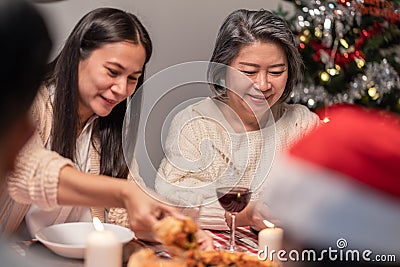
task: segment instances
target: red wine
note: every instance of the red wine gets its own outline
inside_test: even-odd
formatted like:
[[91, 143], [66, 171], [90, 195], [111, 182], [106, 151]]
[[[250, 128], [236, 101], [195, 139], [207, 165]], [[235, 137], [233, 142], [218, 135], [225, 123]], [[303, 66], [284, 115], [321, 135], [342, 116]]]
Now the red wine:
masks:
[[218, 200], [221, 205], [226, 211], [231, 212], [240, 212], [246, 207], [250, 200], [251, 196], [251, 192], [248, 188], [242, 187], [235, 187], [231, 188], [229, 187], [226, 187], [222, 188], [217, 188], [217, 194]]

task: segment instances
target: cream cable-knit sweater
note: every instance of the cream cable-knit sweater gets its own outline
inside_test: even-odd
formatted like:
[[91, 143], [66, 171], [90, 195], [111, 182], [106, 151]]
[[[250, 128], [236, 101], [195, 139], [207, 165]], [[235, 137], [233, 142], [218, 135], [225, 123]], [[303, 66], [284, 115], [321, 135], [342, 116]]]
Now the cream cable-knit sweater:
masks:
[[[207, 229], [228, 229], [224, 217], [225, 212], [216, 200], [215, 185], [226, 185], [234, 183], [231, 175], [236, 175], [238, 185], [249, 186], [257, 190], [268, 174], [276, 152], [278, 153], [287, 148], [299, 138], [318, 125], [320, 121], [317, 115], [301, 105], [281, 104], [281, 116], [274, 125], [270, 125], [258, 131], [243, 133], [235, 133], [212, 99], [208, 98], [186, 108], [177, 114], [171, 123], [168, 137], [165, 146], [166, 155], [160, 165], [155, 183], [156, 190], [170, 201], [184, 207], [183, 212], [194, 218], [201, 227]], [[253, 198], [257, 198], [259, 192], [253, 193]], [[237, 156], [232, 157], [232, 153]]]
[[[49, 210], [58, 206], [57, 199], [59, 173], [62, 167], [69, 165], [74, 166], [71, 160], [64, 158], [57, 153], [49, 150], [44, 147], [49, 140], [52, 125], [53, 111], [51, 100], [47, 88], [42, 87], [39, 92], [34, 102], [32, 109], [33, 118], [37, 126], [36, 132], [22, 150], [16, 159], [15, 171], [8, 176], [8, 192], [3, 192], [0, 198], [0, 231], [7, 234], [14, 233], [23, 220], [25, 215], [32, 203], [42, 209]], [[121, 208], [111, 208], [108, 215], [109, 222], [128, 227], [128, 222], [126, 210]], [[100, 168], [100, 155], [91, 143], [89, 155], [90, 154], [91, 167], [90, 173], [95, 174], [99, 174]], [[127, 180], [134, 181], [144, 184], [138, 173], [136, 161], [134, 161], [131, 171], [133, 171], [135, 178], [129, 175]], [[91, 208], [92, 216], [97, 216], [104, 222], [104, 208], [94, 207]], [[99, 143], [94, 139], [96, 147]]]

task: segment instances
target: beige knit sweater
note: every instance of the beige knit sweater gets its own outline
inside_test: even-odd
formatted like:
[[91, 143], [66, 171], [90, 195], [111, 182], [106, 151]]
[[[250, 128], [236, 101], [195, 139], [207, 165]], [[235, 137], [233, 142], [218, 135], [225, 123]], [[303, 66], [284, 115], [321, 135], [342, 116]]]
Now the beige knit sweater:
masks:
[[253, 199], [258, 197], [258, 190], [266, 178], [273, 161], [275, 154], [287, 148], [297, 140], [319, 124], [319, 119], [317, 115], [309, 111], [305, 106], [284, 104], [281, 105], [281, 116], [274, 124], [274, 121], [261, 130], [243, 133], [237, 133], [232, 129], [219, 109], [212, 99], [207, 98], [184, 109], [175, 116], [171, 124], [168, 137], [165, 146], [165, 157], [160, 164], [155, 184], [156, 191], [167, 198], [171, 202], [183, 207], [183, 212], [194, 218], [201, 227], [207, 229], [228, 229], [224, 217], [225, 212], [217, 201], [215, 190], [216, 186], [235, 184], [250, 187], [254, 190]]
[[[32, 112], [33, 118], [37, 126], [36, 132], [19, 154], [16, 161], [15, 171], [8, 176], [8, 193], [4, 191], [0, 197], [0, 229], [2, 233], [9, 234], [15, 232], [23, 220], [25, 215], [31, 204], [36, 204], [40, 209], [49, 210], [59, 206], [57, 200], [58, 185], [59, 173], [62, 167], [69, 165], [74, 166], [71, 160], [64, 158], [57, 153], [49, 150], [45, 148], [50, 137], [53, 113], [52, 103], [47, 88], [42, 87], [39, 92], [32, 107]], [[112, 208], [109, 212], [109, 222], [125, 226], [129, 226], [126, 210], [121, 208]], [[90, 174], [99, 174], [100, 166], [100, 155], [92, 144], [89, 151], [91, 164]], [[136, 162], [134, 162], [132, 170], [135, 178], [129, 175], [128, 180], [138, 182], [143, 185], [143, 182], [139, 175]], [[104, 216], [105, 208], [101, 207], [91, 207], [92, 216], [97, 216], [104, 222]], [[94, 140], [95, 146], [99, 146], [97, 140]]]

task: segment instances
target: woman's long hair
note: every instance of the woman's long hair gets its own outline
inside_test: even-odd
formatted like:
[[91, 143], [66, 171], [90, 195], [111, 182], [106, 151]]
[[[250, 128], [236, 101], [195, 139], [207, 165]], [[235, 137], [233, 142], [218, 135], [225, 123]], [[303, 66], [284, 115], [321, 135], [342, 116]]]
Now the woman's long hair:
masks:
[[[145, 65], [150, 58], [152, 51], [152, 44], [148, 33], [136, 16], [121, 10], [112, 8], [98, 8], [85, 15], [73, 29], [60, 53], [50, 65], [46, 80], [46, 86], [55, 86], [55, 93], [53, 107], [52, 143], [51, 148], [66, 158], [75, 159], [77, 137], [79, 124], [78, 107], [79, 92], [78, 85], [78, 70], [79, 62], [89, 57], [94, 50], [101, 48], [104, 44], [126, 41], [143, 45], [146, 51]], [[105, 175], [122, 178], [126, 178], [128, 174], [128, 168], [123, 154], [122, 129], [127, 104], [127, 100], [117, 105], [108, 116], [99, 118], [92, 134], [100, 139], [100, 146], [96, 148], [101, 155], [100, 166], [100, 173]], [[144, 78], [145, 66], [143, 66], [143, 72], [138, 81], [136, 89], [141, 87]]]

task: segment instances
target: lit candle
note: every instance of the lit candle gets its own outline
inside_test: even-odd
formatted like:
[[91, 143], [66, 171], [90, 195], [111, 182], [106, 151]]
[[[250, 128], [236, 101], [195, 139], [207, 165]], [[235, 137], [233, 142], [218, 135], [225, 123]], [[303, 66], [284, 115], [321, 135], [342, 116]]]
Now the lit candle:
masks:
[[275, 227], [275, 225], [266, 220], [264, 220], [264, 224], [268, 227], [259, 232], [258, 239], [259, 250], [262, 250], [265, 255], [270, 254], [272, 250], [274, 250], [276, 254], [278, 251], [282, 249], [283, 233], [283, 229]]
[[96, 217], [93, 218], [93, 223], [96, 230], [90, 233], [86, 241], [85, 263], [85, 267], [122, 267], [122, 243], [117, 240], [116, 236], [112, 232], [105, 230], [103, 225], [100, 220]]

